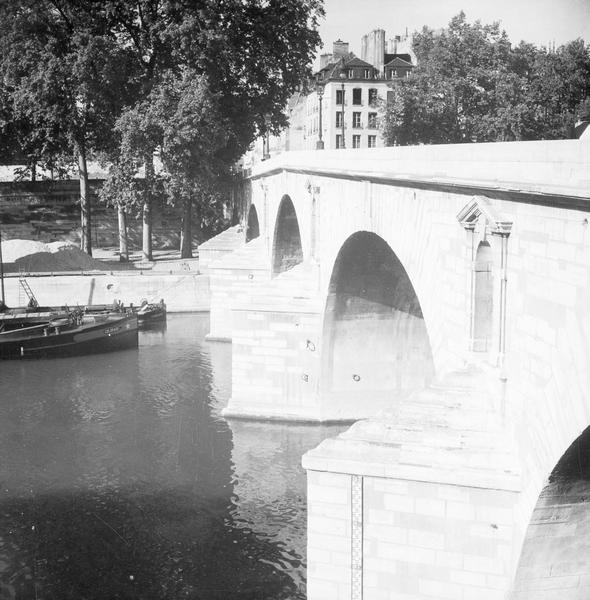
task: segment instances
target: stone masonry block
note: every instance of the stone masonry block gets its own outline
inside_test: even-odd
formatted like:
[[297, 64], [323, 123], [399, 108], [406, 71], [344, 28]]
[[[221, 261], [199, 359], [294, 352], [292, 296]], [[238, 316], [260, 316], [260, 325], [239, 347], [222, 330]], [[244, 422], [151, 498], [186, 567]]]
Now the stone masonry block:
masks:
[[373, 524], [378, 525], [392, 525], [394, 522], [394, 513], [389, 510], [384, 510], [368, 508], [369, 509], [365, 509], [366, 517], [366, 521]]
[[485, 587], [487, 582], [486, 575], [482, 573], [478, 573], [471, 571], [455, 570], [451, 570], [450, 574], [450, 578], [452, 582], [464, 585], [471, 585], [476, 586]]
[[444, 517], [445, 513], [445, 502], [441, 500], [434, 499], [428, 498], [416, 498], [415, 501], [414, 509], [417, 514], [421, 514], [438, 517]]
[[441, 551], [437, 551], [436, 554], [435, 564], [438, 566], [447, 568], [460, 569], [462, 568], [464, 560], [464, 555], [460, 553], [456, 552]]
[[348, 519], [329, 518], [325, 516], [321, 516], [312, 514], [308, 514], [308, 527], [315, 532], [324, 533], [331, 535], [341, 536], [345, 536], [346, 534], [348, 524]]
[[[375, 540], [384, 539], [388, 541], [396, 543], [407, 544], [409, 532], [406, 528], [389, 526], [378, 523], [369, 522], [364, 525], [364, 534], [366, 539], [371, 540]], [[420, 544], [414, 544], [410, 541], [409, 543], [415, 545], [422, 545]], [[422, 532], [413, 532], [421, 534]]]
[[487, 506], [476, 506], [476, 517], [479, 522], [487, 522], [499, 525], [511, 525], [514, 521], [514, 511], [510, 508], [505, 508], [494, 506]]
[[308, 600], [338, 600], [338, 587], [337, 583], [316, 577], [309, 579], [307, 586], [307, 594]]
[[437, 487], [437, 491], [438, 497], [444, 500], [448, 500], [458, 502], [463, 502], [468, 503], [471, 498], [470, 493], [468, 489], [455, 486], [445, 485], [441, 485]]
[[475, 520], [475, 508], [470, 504], [463, 502], [446, 501], [446, 517], [450, 519], [455, 519], [463, 521], [471, 521]]
[[502, 575], [503, 570], [503, 565], [500, 559], [474, 555], [466, 555], [464, 559], [464, 570], [481, 573]]
[[[498, 594], [498, 590], [491, 590], [484, 587], [474, 586], [463, 586], [462, 591], [464, 600], [499, 600], [497, 599], [503, 600], [503, 596]], [[512, 596], [510, 600], [515, 600]]]
[[[448, 522], [443, 518], [421, 514], [407, 513], [403, 513], [399, 512], [394, 514], [394, 518], [393, 521], [396, 526], [410, 529], [433, 532], [440, 533], [446, 533], [449, 529]], [[453, 527], [453, 534], [455, 530]]]
[[350, 492], [342, 488], [335, 486], [314, 486], [308, 489], [308, 503], [313, 506], [317, 503], [333, 504], [340, 505], [345, 505], [350, 503]]
[[334, 548], [342, 547], [343, 544], [349, 545], [350, 541], [349, 536], [332, 535], [313, 532], [313, 536], [307, 546], [320, 550], [331, 550]]
[[381, 558], [401, 561], [405, 561], [409, 563], [417, 563], [425, 565], [434, 565], [436, 556], [435, 552], [433, 549], [410, 546], [405, 546], [397, 544], [392, 544], [384, 542], [379, 542], [377, 550], [377, 556]]
[[410, 496], [404, 496], [390, 493], [386, 493], [383, 497], [383, 502], [385, 509], [394, 511], [409, 512], [414, 512], [414, 499]]
[[430, 548], [440, 550], [445, 549], [445, 536], [441, 534], [433, 533], [421, 530], [410, 530], [407, 532], [408, 538], [408, 544], [412, 546], [416, 546], [424, 548]]
[[428, 597], [436, 598], [438, 600], [448, 599], [449, 600], [458, 600], [462, 598], [462, 587], [456, 584], [439, 582], [425, 578], [419, 582], [419, 589], [420, 593]]

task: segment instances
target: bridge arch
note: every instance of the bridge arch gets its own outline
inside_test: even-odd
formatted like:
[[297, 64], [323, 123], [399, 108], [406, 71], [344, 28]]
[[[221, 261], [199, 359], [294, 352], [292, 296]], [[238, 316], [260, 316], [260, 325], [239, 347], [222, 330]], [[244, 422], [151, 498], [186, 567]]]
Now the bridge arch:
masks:
[[246, 228], [246, 243], [247, 243], [260, 236], [260, 228], [257, 210], [254, 204], [251, 204], [249, 208], [248, 213]]
[[429, 336], [420, 303], [406, 270], [392, 249], [384, 239], [372, 232], [360, 231], [351, 235], [341, 247], [334, 264], [329, 286], [325, 309], [322, 346], [323, 364], [320, 386], [323, 394], [335, 394], [335, 401], [348, 395], [353, 400], [369, 392], [374, 399], [387, 401], [403, 393], [422, 388], [431, 380], [434, 373], [434, 365]]
[[554, 467], [545, 483], [532, 513], [525, 536], [513, 587], [518, 590], [518, 598], [525, 600], [545, 600], [560, 593], [570, 600], [586, 600], [590, 578], [590, 542], [587, 533], [590, 528], [590, 427], [587, 427], [566, 450]]
[[301, 237], [299, 225], [295, 208], [291, 199], [288, 195], [282, 197], [277, 213], [274, 232], [272, 252], [272, 274], [275, 276], [282, 272], [287, 271], [303, 261], [303, 254]]

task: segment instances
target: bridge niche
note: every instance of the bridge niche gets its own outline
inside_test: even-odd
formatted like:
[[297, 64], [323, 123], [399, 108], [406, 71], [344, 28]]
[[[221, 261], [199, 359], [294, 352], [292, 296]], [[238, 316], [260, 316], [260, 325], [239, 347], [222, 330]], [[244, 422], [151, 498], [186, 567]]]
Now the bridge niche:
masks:
[[526, 534], [515, 579], [513, 600], [547, 600], [560, 596], [572, 600], [587, 600], [590, 581], [590, 478], [590, 426], [567, 449], [551, 473], [537, 501]]
[[251, 205], [248, 212], [248, 216], [246, 230], [246, 243], [248, 243], [254, 239], [258, 238], [260, 234], [260, 230], [258, 217], [256, 207], [253, 205]]
[[368, 232], [357, 232], [344, 243], [337, 257], [330, 282], [324, 321], [324, 365], [321, 386], [324, 394], [335, 394], [343, 399], [350, 394], [355, 400], [358, 395], [371, 391], [371, 400], [394, 400], [400, 393], [422, 388], [429, 383], [434, 373], [434, 366], [429, 338], [420, 303], [407, 273], [390, 246], [376, 234]]
[[493, 252], [489, 243], [485, 241], [479, 244], [476, 254], [474, 268], [474, 292], [473, 319], [473, 350], [479, 352], [485, 352], [489, 350], [491, 345], [493, 314]]
[[300, 231], [296, 213], [294, 206], [289, 196], [284, 195], [278, 209], [274, 235], [272, 269], [272, 275], [275, 276], [292, 268], [303, 261], [303, 255]]

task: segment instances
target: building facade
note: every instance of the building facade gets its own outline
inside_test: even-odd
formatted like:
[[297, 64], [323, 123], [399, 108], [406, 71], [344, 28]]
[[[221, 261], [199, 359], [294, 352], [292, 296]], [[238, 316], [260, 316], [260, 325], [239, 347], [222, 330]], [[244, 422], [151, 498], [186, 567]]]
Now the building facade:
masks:
[[251, 151], [244, 157], [243, 166], [250, 167], [268, 156], [287, 151], [326, 149], [384, 147], [380, 129], [380, 123], [387, 98], [387, 93], [394, 79], [409, 77], [416, 64], [415, 56], [411, 48], [411, 39], [407, 34], [386, 41], [385, 30], [375, 30], [363, 36], [361, 43], [361, 59], [349, 50], [349, 44], [341, 40], [334, 41], [332, 52], [321, 55], [319, 69], [305, 91], [296, 92], [291, 99], [287, 108], [290, 125], [280, 135], [258, 140]]
[[[291, 112], [290, 128], [303, 130], [301, 149], [314, 149], [320, 147], [328, 149], [383, 147], [383, 142], [380, 132], [380, 120], [392, 79], [410, 76], [415, 64], [415, 55], [406, 51], [411, 45], [406, 36], [402, 42], [400, 36], [386, 43], [384, 30], [375, 30], [362, 38], [362, 59], [349, 52], [348, 43], [339, 40], [334, 42], [333, 53], [322, 55], [312, 90], [305, 98], [304, 122], [302, 126], [297, 117], [301, 118], [301, 113]], [[399, 48], [403, 53], [390, 52]]]

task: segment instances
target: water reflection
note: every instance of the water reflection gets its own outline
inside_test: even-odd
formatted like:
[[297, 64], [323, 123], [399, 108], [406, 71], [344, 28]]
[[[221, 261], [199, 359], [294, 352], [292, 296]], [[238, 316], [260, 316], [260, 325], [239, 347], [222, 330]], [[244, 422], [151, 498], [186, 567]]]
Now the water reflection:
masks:
[[344, 427], [319, 427], [300, 425], [285, 426], [278, 424], [232, 421], [233, 435], [232, 462], [234, 466], [234, 493], [232, 517], [236, 525], [245, 531], [253, 531], [259, 539], [269, 540], [279, 551], [278, 564], [282, 570], [290, 572], [299, 589], [304, 590], [306, 529], [306, 476], [300, 465], [302, 454], [319, 444], [323, 439], [337, 435]]
[[209, 326], [207, 315], [170, 316], [166, 330], [141, 333], [139, 350], [71, 359], [0, 363], [0, 599], [158, 598], [225, 599], [304, 599], [305, 477], [300, 465], [300, 455], [336, 430], [310, 427], [224, 421], [218, 414], [229, 398], [231, 375], [231, 348], [227, 345], [201, 343]]

